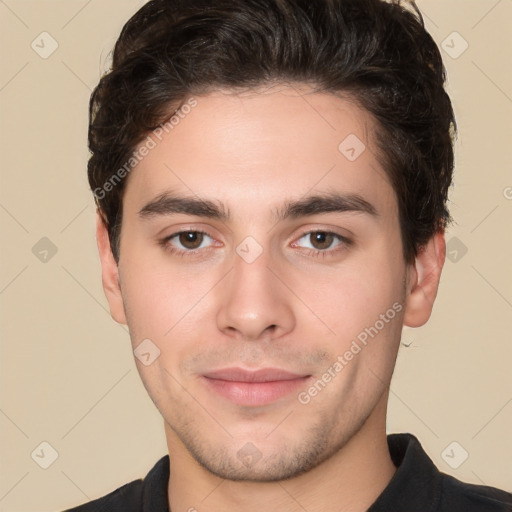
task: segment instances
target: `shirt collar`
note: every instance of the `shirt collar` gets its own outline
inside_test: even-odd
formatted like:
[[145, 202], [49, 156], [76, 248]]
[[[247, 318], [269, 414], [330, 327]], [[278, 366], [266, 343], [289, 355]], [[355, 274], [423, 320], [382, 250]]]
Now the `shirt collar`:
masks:
[[397, 466], [397, 470], [387, 486], [367, 512], [387, 512], [391, 510], [411, 510], [411, 505], [417, 504], [423, 512], [436, 511], [441, 495], [441, 476], [439, 471], [423, 449], [417, 438], [411, 434], [403, 433], [401, 434], [391, 434], [387, 436], [388, 447], [393, 463]]

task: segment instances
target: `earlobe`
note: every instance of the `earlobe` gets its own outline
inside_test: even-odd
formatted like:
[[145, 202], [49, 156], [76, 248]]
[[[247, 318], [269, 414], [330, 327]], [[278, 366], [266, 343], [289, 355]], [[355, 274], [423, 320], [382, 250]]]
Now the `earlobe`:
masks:
[[442, 269], [445, 260], [446, 248], [444, 232], [438, 232], [430, 239], [425, 247], [423, 247], [416, 257], [414, 264], [409, 270], [407, 288], [406, 304], [404, 318], [404, 325], [411, 327], [419, 327], [425, 324], [430, 317], [437, 292]]
[[111, 250], [109, 236], [107, 228], [99, 211], [97, 209], [96, 220], [96, 235], [97, 243], [102, 269], [102, 284], [110, 309], [110, 314], [115, 321], [121, 324], [126, 324], [126, 318], [119, 280], [119, 269]]

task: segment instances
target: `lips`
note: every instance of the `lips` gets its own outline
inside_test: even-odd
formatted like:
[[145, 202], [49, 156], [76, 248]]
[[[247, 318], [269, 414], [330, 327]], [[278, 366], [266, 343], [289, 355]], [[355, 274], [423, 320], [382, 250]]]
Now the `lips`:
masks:
[[280, 369], [267, 368], [254, 371], [250, 371], [239, 368], [227, 368], [210, 372], [204, 375], [207, 378], [229, 381], [246, 382], [263, 382], [280, 381], [293, 380], [299, 378], [305, 377], [305, 375], [296, 374]]
[[289, 395], [300, 387], [304, 385], [311, 375], [299, 374], [276, 368], [265, 368], [254, 371], [246, 370], [242, 368], [227, 368], [209, 372], [203, 375], [203, 379], [208, 389], [238, 405], [247, 406], [261, 406], [269, 404]]

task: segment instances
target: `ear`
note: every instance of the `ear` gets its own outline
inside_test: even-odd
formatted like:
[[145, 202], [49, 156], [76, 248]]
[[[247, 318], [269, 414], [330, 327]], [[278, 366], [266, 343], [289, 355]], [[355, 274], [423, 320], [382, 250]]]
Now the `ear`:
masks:
[[445, 261], [446, 249], [446, 245], [444, 235], [444, 230], [435, 234], [428, 242], [426, 246], [422, 248], [416, 257], [413, 265], [410, 265], [408, 270], [406, 304], [404, 318], [404, 325], [411, 327], [419, 327], [425, 324], [430, 317], [437, 292], [442, 269]]
[[96, 237], [102, 269], [102, 282], [104, 291], [110, 307], [110, 314], [115, 321], [121, 324], [127, 324], [123, 300], [121, 292], [119, 277], [118, 265], [115, 260], [111, 250], [109, 236], [107, 228], [99, 210], [97, 210], [96, 221]]

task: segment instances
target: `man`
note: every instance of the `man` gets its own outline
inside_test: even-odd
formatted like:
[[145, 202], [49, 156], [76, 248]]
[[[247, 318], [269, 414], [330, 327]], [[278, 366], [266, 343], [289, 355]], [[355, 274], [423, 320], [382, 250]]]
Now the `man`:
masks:
[[452, 107], [444, 88], [445, 71], [437, 47], [424, 28], [419, 11], [379, 0], [152, 0], [125, 25], [114, 51], [111, 71], [102, 78], [91, 99], [89, 180], [98, 206], [97, 229], [103, 284], [114, 320], [128, 325], [138, 369], [145, 387], [164, 419], [168, 452], [147, 475], [73, 511], [325, 511], [512, 511], [512, 495], [496, 488], [466, 484], [438, 471], [412, 434], [385, 435], [387, 398], [403, 325], [421, 327], [431, 314], [445, 257], [444, 231], [450, 220], [446, 199], [452, 178], [455, 123]]

